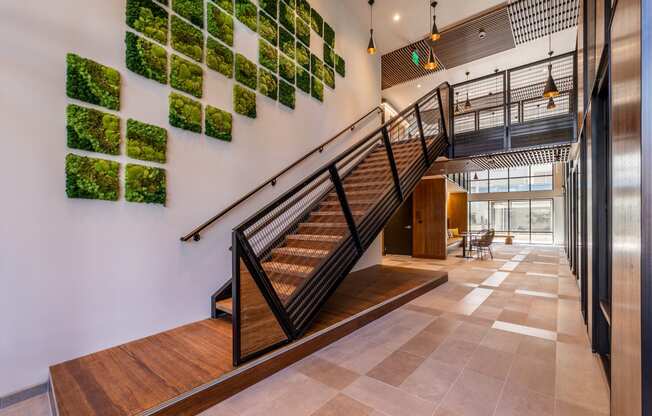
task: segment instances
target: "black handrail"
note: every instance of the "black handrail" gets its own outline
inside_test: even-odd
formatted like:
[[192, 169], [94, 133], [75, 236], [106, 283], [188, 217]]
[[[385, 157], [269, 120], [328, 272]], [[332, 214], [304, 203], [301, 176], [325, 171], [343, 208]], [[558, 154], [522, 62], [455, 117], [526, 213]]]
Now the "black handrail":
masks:
[[201, 232], [213, 224], [238, 206], [269, 185], [276, 186], [277, 179], [316, 153], [322, 153], [324, 148], [333, 142], [345, 133], [354, 130], [355, 126], [371, 115], [377, 112], [381, 115], [384, 110], [381, 106], [377, 106], [329, 139], [310, 151], [290, 165], [279, 172], [220, 212], [192, 231], [179, 239], [185, 243], [191, 240], [198, 241], [201, 239]]

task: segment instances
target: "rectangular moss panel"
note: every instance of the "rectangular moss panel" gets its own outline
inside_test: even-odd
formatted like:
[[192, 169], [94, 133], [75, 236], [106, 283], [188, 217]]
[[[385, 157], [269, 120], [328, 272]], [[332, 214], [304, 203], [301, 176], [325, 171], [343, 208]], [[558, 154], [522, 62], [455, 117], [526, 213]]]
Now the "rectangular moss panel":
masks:
[[66, 175], [66, 193], [69, 198], [95, 199], [99, 200], [117, 201], [119, 196], [119, 173], [120, 165], [118, 162], [75, 155], [69, 153], [66, 157], [65, 171]]
[[326, 22], [324, 22], [323, 29], [323, 36], [324, 42], [330, 46], [331, 48], [335, 48], [335, 33], [331, 26]]
[[311, 96], [321, 102], [323, 102], [324, 98], [323, 93], [323, 83], [315, 77], [311, 77]]
[[224, 10], [231, 14], [233, 14], [234, 11], [233, 0], [211, 0], [214, 2], [220, 7]]
[[250, 29], [255, 32], [257, 32], [257, 16], [258, 14], [256, 5], [251, 2], [247, 0], [235, 0], [235, 12], [237, 19]]
[[324, 67], [323, 63], [316, 55], [312, 54], [311, 55], [311, 71], [314, 76], [321, 80], [323, 79], [323, 72]]
[[278, 80], [276, 76], [270, 72], [266, 70], [261, 68], [259, 71], [259, 77], [258, 84], [260, 93], [265, 96], [274, 100], [277, 100], [278, 96]]
[[173, 55], [171, 61], [170, 85], [174, 88], [192, 95], [198, 98], [201, 98], [203, 94], [203, 71], [202, 67], [188, 60], [184, 59], [177, 55]]
[[127, 156], [134, 159], [162, 163], [166, 163], [167, 141], [167, 130], [163, 128], [153, 125], [144, 123], [130, 118], [127, 122], [127, 131], [126, 135], [127, 141]]
[[333, 50], [328, 44], [324, 43], [323, 46], [323, 54], [324, 62], [332, 68], [335, 66], [335, 61], [336, 59], [335, 54]]
[[346, 68], [345, 61], [341, 56], [337, 55], [336, 56], [336, 65], [335, 67], [336, 71], [340, 76], [345, 77], [346, 73]]
[[311, 77], [308, 71], [302, 69], [298, 69], [296, 75], [296, 84], [299, 89], [308, 94], [310, 94], [310, 81]]
[[180, 94], [172, 92], [169, 97], [169, 121], [172, 126], [197, 133], [202, 133], [202, 108], [200, 103]]
[[323, 34], [323, 23], [324, 25], [323, 19], [319, 13], [313, 8], [310, 13], [311, 17], [311, 26], [314, 31], [320, 36], [324, 35]]
[[292, 84], [296, 83], [295, 82], [296, 70], [296, 66], [293, 60], [289, 59], [282, 55], [281, 55], [279, 59], [279, 73], [281, 77]]
[[273, 19], [277, 19], [278, 13], [278, 0], [259, 0], [259, 5], [260, 9], [265, 11], [270, 17], [271, 15]]
[[192, 23], [200, 28], [204, 27], [204, 0], [172, 0], [172, 10]]
[[287, 6], [293, 10], [297, 9], [296, 8], [296, 1], [294, 0], [282, 0]]
[[120, 74], [117, 70], [100, 64], [92, 60], [83, 58], [70, 52], [67, 56], [67, 74], [66, 91], [68, 97], [104, 107], [113, 110], [120, 110], [120, 83], [121, 79]]
[[248, 87], [255, 90], [257, 87], [257, 68], [256, 64], [252, 62], [242, 55], [238, 53], [236, 54], [235, 67], [235, 79], [239, 82]]
[[276, 73], [278, 68], [278, 52], [276, 48], [265, 41], [259, 38], [259, 64], [273, 72]]
[[279, 90], [279, 102], [291, 109], [295, 109], [296, 93], [295, 87], [280, 79]]
[[67, 144], [70, 148], [114, 155], [120, 154], [120, 119], [116, 116], [93, 109], [78, 106], [71, 103], [67, 108]]
[[300, 19], [296, 19], [296, 35], [297, 39], [301, 41], [305, 46], [310, 46], [310, 28], [309, 24]]
[[126, 32], [126, 36], [125, 40], [126, 46], [126, 65], [129, 70], [144, 77], [154, 80], [162, 84], [167, 84], [167, 76], [168, 66], [167, 53], [166, 49], [153, 42], [151, 42], [142, 37], [138, 36], [131, 32]]
[[250, 118], [257, 118], [256, 101], [256, 93], [250, 90], [239, 85], [234, 85], [233, 97], [234, 99], [234, 109], [236, 113], [246, 116]]
[[261, 37], [276, 46], [278, 43], [278, 26], [275, 20], [270, 17], [261, 11], [259, 15], [259, 33]]
[[230, 49], [209, 36], [207, 39], [207, 43], [206, 60], [208, 68], [209, 68], [229, 78], [233, 78], [234, 54]]
[[159, 3], [167, 6], [168, 4], [168, 0], [155, 0]]
[[281, 1], [279, 5], [279, 23], [286, 29], [293, 34], [295, 33], [295, 13], [293, 9], [289, 7], [283, 2]]
[[311, 7], [308, 1], [306, 0], [297, 0], [297, 15], [306, 22], [311, 22]]
[[125, 199], [130, 202], [156, 204], [166, 205], [166, 173], [165, 169], [132, 164], [126, 164], [125, 187]]
[[279, 45], [279, 49], [289, 57], [293, 60], [295, 57], [295, 39], [293, 35], [284, 29], [280, 27]]
[[335, 89], [335, 73], [333, 69], [325, 65], [324, 70], [324, 84], [328, 86], [329, 88], [334, 89]]
[[126, 9], [126, 24], [130, 27], [142, 33], [146, 36], [163, 44], [167, 44], [168, 36], [168, 12], [163, 8], [155, 3], [151, 0], [127, 0]]
[[209, 33], [229, 46], [233, 46], [234, 36], [234, 26], [233, 17], [224, 11], [214, 5], [209, 3], [208, 5], [207, 18], [207, 28]]
[[171, 30], [172, 48], [199, 62], [203, 62], [203, 45], [204, 43], [202, 31], [178, 17], [176, 16], [172, 16]]
[[307, 70], [310, 70], [310, 53], [309, 49], [305, 46], [298, 42], [297, 41], [296, 48], [296, 60], [297, 64]]
[[232, 114], [217, 108], [207, 105], [205, 112], [205, 134], [210, 137], [229, 142], [232, 140]]

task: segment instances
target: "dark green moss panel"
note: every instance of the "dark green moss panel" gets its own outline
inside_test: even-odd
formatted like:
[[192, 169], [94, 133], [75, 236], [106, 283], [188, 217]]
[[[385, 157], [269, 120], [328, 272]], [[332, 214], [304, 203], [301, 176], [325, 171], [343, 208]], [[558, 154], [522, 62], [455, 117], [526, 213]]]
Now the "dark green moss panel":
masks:
[[255, 32], [258, 30], [257, 19], [258, 12], [255, 4], [248, 0], [235, 0], [235, 12], [237, 19], [250, 29]]
[[263, 95], [274, 100], [278, 100], [278, 79], [275, 75], [270, 72], [266, 70], [261, 68], [259, 71], [259, 81], [258, 79], [259, 92]]
[[307, 23], [311, 23], [311, 7], [308, 1], [306, 0], [297, 0], [297, 15]]
[[234, 54], [230, 49], [209, 36], [207, 40], [206, 59], [208, 68], [220, 73], [228, 78], [233, 78]]
[[296, 42], [294, 37], [291, 33], [284, 29], [280, 27], [279, 45], [279, 49], [290, 58], [293, 59], [295, 58], [295, 46], [296, 48], [295, 42]]
[[323, 83], [315, 77], [311, 77], [311, 96], [321, 102], [325, 101], [324, 100], [324, 96]]
[[177, 93], [171, 93], [169, 97], [169, 121], [172, 126], [197, 133], [202, 133], [202, 110], [201, 103]]
[[323, 30], [324, 22], [322, 16], [313, 8], [310, 13], [311, 17], [311, 26], [314, 31], [320, 36], [323, 36]]
[[204, 45], [203, 32], [187, 22], [176, 16], [172, 16], [171, 29], [172, 47], [179, 52], [199, 62], [203, 62], [203, 47]]
[[316, 55], [312, 54], [311, 55], [311, 70], [312, 74], [320, 80], [323, 80], [324, 72], [324, 67], [323, 63]]
[[168, 13], [165, 9], [158, 5], [151, 0], [127, 0], [126, 9], [126, 24], [130, 27], [138, 31], [146, 36], [163, 44], [167, 44], [168, 36]]
[[324, 84], [328, 86], [330, 88], [334, 90], [335, 88], [335, 73], [333, 69], [325, 65], [324, 70]]
[[226, 12], [214, 5], [209, 3], [208, 6], [207, 17], [207, 28], [209, 33], [229, 46], [233, 46], [234, 36], [234, 26], [233, 17]]
[[192, 95], [198, 98], [201, 98], [203, 94], [203, 71], [202, 67], [194, 63], [179, 56], [173, 54], [172, 57], [171, 62], [170, 85], [174, 88]]
[[291, 84], [295, 83], [296, 70], [296, 66], [293, 60], [289, 59], [282, 55], [281, 55], [279, 59], [279, 73], [281, 77]]
[[346, 73], [346, 66], [345, 61], [341, 56], [337, 55], [336, 56], [336, 65], [335, 67], [336, 71], [340, 76], [345, 77]]
[[144, 123], [130, 118], [127, 122], [126, 144], [127, 148], [127, 156], [134, 159], [149, 161], [160, 163], [166, 163], [167, 159], [167, 130], [163, 128], [153, 125]]
[[278, 13], [278, 0], [259, 0], [259, 6], [261, 10], [263, 10], [270, 16], [274, 19], [277, 19]]
[[235, 67], [235, 79], [239, 82], [248, 87], [254, 90], [257, 89], [257, 68], [256, 64], [247, 59], [245, 56], [238, 53], [236, 54]]
[[295, 109], [296, 96], [296, 90], [294, 86], [280, 79], [279, 86], [279, 102], [285, 106], [291, 109]]
[[212, 1], [224, 10], [231, 14], [235, 13], [234, 12], [233, 0], [212, 0]]
[[323, 27], [323, 36], [324, 42], [330, 46], [331, 48], [335, 48], [335, 33], [332, 27], [326, 22], [324, 22]]
[[232, 139], [232, 124], [233, 126], [232, 114], [223, 110], [207, 105], [205, 112], [205, 134], [210, 137], [221, 140], [230, 142]]
[[298, 65], [307, 70], [310, 70], [310, 50], [299, 42], [297, 42], [296, 47], [296, 61]]
[[236, 84], [234, 87], [233, 95], [234, 101], [234, 109], [237, 114], [240, 114], [250, 118], [257, 118], [256, 99], [256, 94], [255, 92]]
[[200, 28], [204, 28], [204, 0], [172, 0], [172, 9], [178, 14], [188, 20], [193, 24]]
[[268, 43], [262, 39], [259, 39], [259, 64], [264, 67], [275, 73], [277, 72], [278, 68], [278, 50], [273, 46]]
[[94, 199], [101, 200], [114, 201], [118, 200], [120, 191], [119, 180], [119, 174], [120, 164], [117, 162], [101, 159], [86, 157], [73, 154], [68, 154], [66, 157], [65, 169], [66, 179], [66, 193], [69, 198]]
[[281, 1], [279, 5], [279, 23], [288, 31], [294, 35], [295, 31], [295, 14], [294, 10]]
[[121, 138], [120, 133], [120, 120], [117, 116], [92, 109], [70, 104], [67, 108], [67, 144], [69, 148], [77, 149], [113, 155], [119, 155]]
[[116, 111], [120, 109], [120, 84], [121, 80], [120, 73], [116, 70], [98, 63], [89, 59], [83, 58], [75, 54], [69, 53], [67, 56], [67, 74], [66, 91], [68, 97], [104, 107]]
[[125, 199], [130, 202], [140, 203], [157, 204], [165, 205], [167, 192], [166, 177], [166, 173], [165, 169], [134, 164], [127, 164], [125, 178]]
[[299, 89], [309, 95], [311, 91], [311, 74], [307, 71], [302, 69], [298, 69], [296, 75], [296, 84]]
[[294, 0], [282, 0], [288, 7], [295, 11], [296, 11], [296, 1]]
[[125, 40], [126, 46], [126, 67], [133, 72], [146, 78], [154, 80], [162, 84], [167, 84], [168, 78], [168, 66], [167, 53], [166, 49], [131, 32], [127, 32]]
[[276, 46], [278, 43], [278, 26], [275, 20], [270, 17], [261, 11], [259, 15], [259, 33], [261, 37], [272, 44]]
[[305, 46], [310, 46], [310, 25], [301, 19], [296, 19], [296, 35], [297, 39], [301, 41]]
[[332, 68], [334, 68], [336, 59], [335, 54], [333, 50], [328, 44], [324, 43], [323, 46], [323, 57], [324, 63]]

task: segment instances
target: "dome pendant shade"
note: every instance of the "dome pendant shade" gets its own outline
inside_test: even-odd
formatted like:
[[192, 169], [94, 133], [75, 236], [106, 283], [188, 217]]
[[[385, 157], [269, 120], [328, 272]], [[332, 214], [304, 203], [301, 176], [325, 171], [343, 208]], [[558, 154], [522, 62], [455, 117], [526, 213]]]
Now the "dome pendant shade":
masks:
[[367, 52], [371, 55], [375, 54], [376, 50], [375, 44], [373, 36], [373, 29], [370, 29], [370, 38], [368, 46]]
[[429, 54], [427, 63], [424, 65], [424, 69], [429, 70], [433, 70], [437, 69], [438, 65], [433, 52], [432, 47], [429, 50]]
[[550, 63], [549, 67], [548, 76], [544, 90], [543, 97], [546, 98], [556, 97], [560, 94], [558, 90], [554, 80], [552, 76], [552, 66]]
[[547, 105], [547, 109], [549, 110], [553, 110], [557, 108], [557, 106], [553, 98], [554, 97], [550, 97]]

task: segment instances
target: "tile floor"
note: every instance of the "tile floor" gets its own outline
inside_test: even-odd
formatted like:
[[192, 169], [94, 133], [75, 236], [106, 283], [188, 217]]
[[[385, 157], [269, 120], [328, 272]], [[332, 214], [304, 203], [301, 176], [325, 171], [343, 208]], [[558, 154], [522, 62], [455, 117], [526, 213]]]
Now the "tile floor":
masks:
[[[609, 391], [597, 357], [591, 353], [584, 325], [581, 320], [578, 290], [560, 248], [521, 246], [496, 246], [494, 260], [466, 260], [451, 255], [447, 261], [413, 259], [408, 257], [392, 256], [384, 258], [384, 264], [434, 270], [449, 270], [449, 282], [341, 340], [246, 390], [205, 412], [201, 416], [305, 415], [442, 416], [511, 415], [600, 416], [609, 415]], [[0, 416], [49, 415], [44, 395], [0, 411]]]

